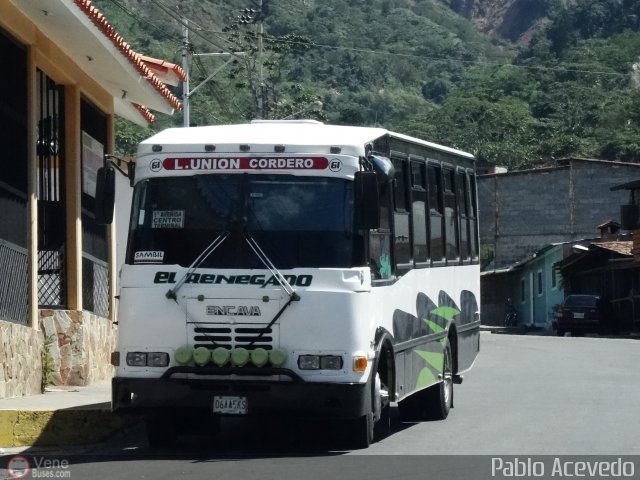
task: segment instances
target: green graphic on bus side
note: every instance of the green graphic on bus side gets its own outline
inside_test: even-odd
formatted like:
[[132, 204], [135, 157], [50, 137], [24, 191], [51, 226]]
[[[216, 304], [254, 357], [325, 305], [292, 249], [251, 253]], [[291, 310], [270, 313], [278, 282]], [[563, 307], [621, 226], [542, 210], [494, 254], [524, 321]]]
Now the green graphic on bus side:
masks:
[[439, 316], [450, 322], [453, 318], [461, 313], [460, 311], [454, 308], [447, 306], [441, 306], [431, 311], [431, 314]]
[[459, 301], [454, 300], [444, 290], [440, 290], [437, 296], [437, 302], [423, 292], [419, 292], [416, 297], [416, 314], [398, 309], [393, 312], [393, 336], [398, 343], [421, 339], [430, 336], [437, 336], [442, 338], [420, 347], [432, 351], [420, 350], [413, 350], [424, 362], [417, 360], [408, 364], [406, 381], [409, 385], [414, 383], [417, 390], [436, 384], [440, 380], [444, 367], [444, 354], [449, 342], [447, 333], [454, 322], [459, 326], [466, 326], [477, 320], [478, 304], [475, 294], [468, 290], [463, 290], [460, 294]]
[[[431, 352], [416, 350], [413, 351], [422, 358], [437, 372], [442, 373], [444, 364], [444, 353]], [[427, 366], [421, 370], [417, 381], [416, 388], [421, 388], [432, 384], [437, 380], [432, 370]]]
[[391, 267], [389, 256], [389, 255], [384, 254], [379, 257], [380, 266], [380, 274], [381, 278], [387, 278], [391, 277], [392, 272]]
[[[436, 382], [436, 378], [430, 366], [439, 373], [443, 373], [444, 363], [444, 353], [422, 351], [420, 350], [414, 350], [414, 352], [426, 361], [427, 365], [420, 371], [415, 388], [420, 388], [428, 386]], [[460, 314], [460, 310], [447, 306], [441, 306], [431, 311], [430, 313], [445, 319], [448, 325], [454, 317]], [[445, 331], [445, 328], [426, 318], [422, 318], [433, 333], [440, 333]], [[440, 339], [440, 343], [444, 349], [447, 343], [447, 337]]]

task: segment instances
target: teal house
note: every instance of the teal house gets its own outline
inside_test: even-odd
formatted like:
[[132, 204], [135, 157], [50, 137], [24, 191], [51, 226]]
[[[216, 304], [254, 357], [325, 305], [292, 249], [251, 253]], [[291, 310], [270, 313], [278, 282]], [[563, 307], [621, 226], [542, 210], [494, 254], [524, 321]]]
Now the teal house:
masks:
[[564, 299], [564, 293], [560, 273], [557, 264], [563, 260], [568, 244], [556, 244], [547, 246], [534, 253], [532, 257], [524, 262], [514, 269], [513, 275], [518, 282], [514, 282], [512, 293], [512, 301], [517, 310], [520, 324], [537, 327], [550, 328], [554, 317], [554, 310]]
[[509, 299], [517, 311], [518, 317], [517, 324], [532, 327], [551, 329], [555, 310], [564, 300], [565, 294], [559, 264], [567, 257], [576, 251], [584, 248], [580, 242], [563, 242], [545, 246], [519, 262], [506, 268], [481, 272], [482, 323], [488, 325], [503, 325]]

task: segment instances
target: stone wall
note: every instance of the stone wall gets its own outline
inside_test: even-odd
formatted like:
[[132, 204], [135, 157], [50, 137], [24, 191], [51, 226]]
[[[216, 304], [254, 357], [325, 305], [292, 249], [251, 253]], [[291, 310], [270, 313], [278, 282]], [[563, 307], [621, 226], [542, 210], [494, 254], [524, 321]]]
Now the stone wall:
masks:
[[110, 363], [111, 352], [115, 350], [117, 335], [117, 327], [109, 320], [84, 311], [46, 310], [40, 310], [40, 317], [41, 327], [53, 361], [54, 371], [52, 380], [54, 385], [74, 385], [83, 386], [95, 382], [110, 379], [113, 375], [113, 368]]
[[41, 383], [42, 371], [41, 354], [44, 342], [42, 332], [19, 324], [0, 320], [0, 398], [37, 394], [41, 393]]

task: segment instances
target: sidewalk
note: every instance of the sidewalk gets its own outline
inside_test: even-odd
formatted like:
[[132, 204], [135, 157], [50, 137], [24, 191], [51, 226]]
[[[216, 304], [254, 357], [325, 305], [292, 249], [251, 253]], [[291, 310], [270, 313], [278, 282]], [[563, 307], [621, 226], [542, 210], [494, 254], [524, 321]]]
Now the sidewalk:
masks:
[[86, 387], [50, 387], [45, 394], [5, 399], [0, 400], [0, 447], [11, 447], [36, 445], [43, 446], [60, 446], [88, 444], [102, 441], [132, 420], [126, 416], [113, 414], [110, 410], [111, 381], [97, 383]]

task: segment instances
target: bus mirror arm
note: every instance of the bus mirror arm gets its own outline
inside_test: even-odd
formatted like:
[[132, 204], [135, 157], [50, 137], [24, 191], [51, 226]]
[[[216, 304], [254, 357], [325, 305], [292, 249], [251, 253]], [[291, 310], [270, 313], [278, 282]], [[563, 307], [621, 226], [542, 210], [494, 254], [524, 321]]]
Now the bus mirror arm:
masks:
[[[114, 155], [108, 154], [104, 154], [104, 160], [105, 166], [109, 163], [115, 167], [117, 171], [127, 178], [129, 179], [130, 186], [133, 187], [135, 179], [135, 162], [131, 161], [127, 161], [121, 158]], [[123, 170], [122, 164], [126, 164], [126, 172], [124, 168]]]
[[[135, 171], [135, 164], [132, 162], [127, 162], [120, 158], [109, 154], [105, 154], [102, 167], [98, 169], [96, 177], [96, 185], [94, 209], [95, 222], [99, 225], [108, 225], [112, 223], [115, 203], [115, 193], [116, 188], [115, 181], [115, 171], [119, 172], [130, 180], [130, 186], [133, 187]], [[122, 168], [122, 163], [126, 164], [126, 171]]]

